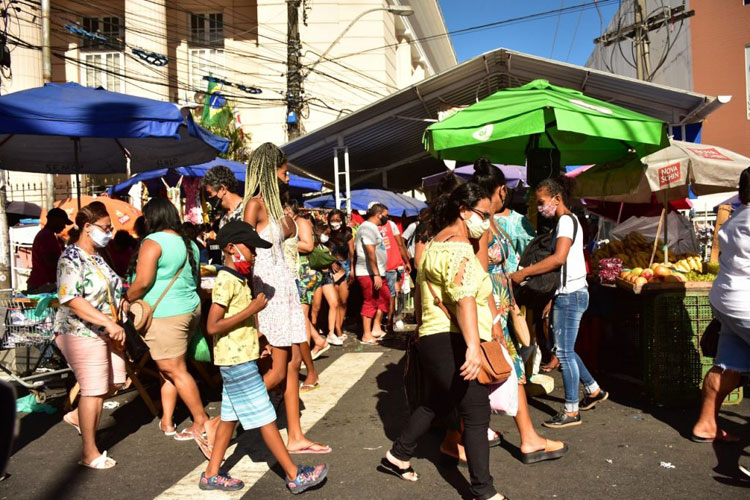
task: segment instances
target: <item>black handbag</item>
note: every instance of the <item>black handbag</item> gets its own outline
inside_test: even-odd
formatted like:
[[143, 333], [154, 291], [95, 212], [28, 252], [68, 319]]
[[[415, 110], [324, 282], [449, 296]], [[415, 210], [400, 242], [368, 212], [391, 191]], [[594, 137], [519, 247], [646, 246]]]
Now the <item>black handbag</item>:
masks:
[[717, 319], [713, 319], [706, 328], [701, 337], [700, 342], [700, 346], [703, 356], [711, 358], [715, 358], [717, 354], [719, 337], [720, 333], [721, 325]]

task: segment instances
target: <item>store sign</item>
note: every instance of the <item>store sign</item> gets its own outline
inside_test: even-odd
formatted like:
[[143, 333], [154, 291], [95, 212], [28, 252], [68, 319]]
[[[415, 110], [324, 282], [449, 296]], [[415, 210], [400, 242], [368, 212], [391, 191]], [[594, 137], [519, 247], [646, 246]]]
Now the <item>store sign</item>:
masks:
[[672, 164], [659, 168], [658, 171], [659, 186], [662, 187], [673, 183], [681, 179], [681, 166], [679, 162]]
[[687, 147], [690, 151], [704, 158], [713, 160], [732, 161], [732, 159], [723, 154], [715, 148], [695, 148]]

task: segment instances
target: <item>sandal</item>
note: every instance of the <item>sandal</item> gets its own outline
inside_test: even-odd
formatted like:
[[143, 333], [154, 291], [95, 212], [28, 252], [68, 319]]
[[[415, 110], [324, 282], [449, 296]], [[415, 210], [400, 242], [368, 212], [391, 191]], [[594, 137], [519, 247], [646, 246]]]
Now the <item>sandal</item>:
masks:
[[175, 440], [180, 441], [192, 441], [190, 440], [201, 438], [205, 440], [207, 436], [205, 432], [201, 433], [194, 431], [190, 431], [186, 428], [181, 431], [177, 432], [173, 435]]
[[101, 470], [110, 469], [114, 467], [117, 463], [113, 458], [107, 457], [107, 453], [105, 450], [100, 456], [93, 460], [88, 464], [83, 462], [82, 460], [78, 461], [78, 464], [89, 468], [97, 470]]
[[742, 440], [738, 437], [728, 433], [722, 430], [718, 430], [721, 434], [715, 437], [703, 437], [691, 434], [690, 440], [696, 443], [721, 443], [730, 444], [738, 442]]
[[312, 359], [313, 361], [317, 360], [320, 356], [329, 350], [330, 350], [330, 345], [326, 344], [326, 346], [316, 352], [312, 353]]
[[380, 337], [376, 337], [375, 339], [369, 341], [359, 340], [359, 343], [363, 345], [367, 345], [374, 346], [380, 345]]
[[563, 442], [563, 447], [556, 450], [549, 450], [550, 440], [546, 440], [545, 449], [533, 452], [525, 453], [521, 453], [521, 461], [525, 464], [530, 464], [543, 461], [556, 459], [560, 458], [568, 453], [569, 449], [567, 444]]
[[297, 454], [327, 454], [332, 452], [332, 448], [330, 446], [319, 443], [312, 442], [309, 446], [304, 448], [296, 450], [288, 450], [288, 454], [292, 455]]
[[213, 447], [209, 445], [207, 440], [201, 437], [196, 435], [194, 439], [199, 448], [201, 452], [207, 460], [210, 460], [212, 455]]
[[319, 382], [317, 382], [313, 384], [304, 384], [304, 383], [300, 385], [300, 393], [303, 393], [310, 392], [319, 388], [320, 388], [320, 386]]
[[[407, 481], [411, 482], [415, 482], [419, 479], [419, 475], [414, 471], [413, 467], [409, 466], [408, 468], [403, 469], [394, 464], [389, 460], [385, 456], [381, 460], [381, 467], [388, 473], [395, 475], [401, 479]], [[406, 476], [408, 474], [412, 474], [411, 478]]]
[[[160, 418], [157, 422], [160, 431], [166, 436], [174, 436], [176, 433], [176, 428], [173, 424], [172, 427], [172, 431], [166, 430], [162, 427], [162, 421]], [[168, 429], [171, 426], [167, 426]]]
[[74, 428], [75, 428], [79, 435], [81, 435], [81, 430], [79, 425], [77, 425], [70, 419], [67, 417], [73, 412], [68, 412], [70, 413], [66, 413], [63, 417], [63, 421]]

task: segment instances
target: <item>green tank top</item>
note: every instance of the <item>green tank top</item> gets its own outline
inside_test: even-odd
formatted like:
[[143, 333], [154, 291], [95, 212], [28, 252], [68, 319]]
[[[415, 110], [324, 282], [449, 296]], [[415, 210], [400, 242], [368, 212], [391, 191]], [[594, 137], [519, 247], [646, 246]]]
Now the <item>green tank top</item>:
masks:
[[[181, 236], [165, 232], [157, 232], [146, 237], [146, 239], [156, 242], [161, 248], [161, 254], [158, 260], [155, 280], [150, 290], [146, 293], [144, 300], [152, 305], [157, 301], [176, 273], [180, 272], [179, 276], [160, 303], [154, 312], [153, 318], [162, 318], [192, 313], [200, 304], [200, 299], [197, 292], [198, 278], [193, 274], [189, 259], [186, 263], [186, 247]], [[195, 261], [199, 263], [199, 249], [195, 243], [191, 241], [191, 248]]]

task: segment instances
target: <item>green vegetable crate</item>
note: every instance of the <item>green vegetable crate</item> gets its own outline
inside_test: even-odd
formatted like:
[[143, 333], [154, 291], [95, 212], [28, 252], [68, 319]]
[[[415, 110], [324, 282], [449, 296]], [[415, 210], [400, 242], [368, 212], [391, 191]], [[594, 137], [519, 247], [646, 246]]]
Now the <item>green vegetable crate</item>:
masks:
[[[642, 294], [642, 335], [644, 378], [646, 387], [650, 395], [656, 403], [672, 406], [682, 406], [693, 405], [700, 401], [700, 394], [703, 378], [712, 365], [713, 359], [702, 356], [699, 344], [701, 336], [712, 319], [712, 310], [708, 297], [709, 291], [705, 290], [693, 291], [664, 291], [657, 293]], [[728, 395], [723, 404], [740, 404], [743, 396], [741, 386]]]

